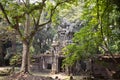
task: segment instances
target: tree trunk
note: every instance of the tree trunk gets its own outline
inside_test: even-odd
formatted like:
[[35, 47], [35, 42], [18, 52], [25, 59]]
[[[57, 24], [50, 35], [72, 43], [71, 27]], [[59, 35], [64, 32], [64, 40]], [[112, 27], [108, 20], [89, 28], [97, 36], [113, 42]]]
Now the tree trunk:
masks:
[[[25, 38], [26, 39], [22, 41], [23, 43], [23, 50], [22, 61], [21, 72], [25, 73], [29, 73], [30, 71], [30, 62], [29, 49], [30, 46], [29, 41], [31, 41], [27, 39], [27, 37], [29, 33], [30, 22], [30, 18], [29, 14], [30, 13], [26, 14], [26, 23], [24, 31], [25, 36], [24, 34]], [[28, 9], [29, 9], [29, 0], [26, 0], [26, 4]]]
[[22, 59], [21, 72], [25, 73], [29, 73], [30, 69], [29, 71], [29, 44], [27, 42], [23, 42], [23, 52]]

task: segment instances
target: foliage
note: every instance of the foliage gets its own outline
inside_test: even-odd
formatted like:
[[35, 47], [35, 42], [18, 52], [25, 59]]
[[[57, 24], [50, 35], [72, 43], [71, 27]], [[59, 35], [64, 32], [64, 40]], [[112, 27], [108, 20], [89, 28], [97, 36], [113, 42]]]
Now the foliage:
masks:
[[59, 12], [60, 18], [64, 18], [68, 20], [70, 22], [75, 22], [76, 20], [80, 20], [80, 16], [81, 17], [83, 2], [82, 4], [81, 1], [79, 1], [75, 4], [77, 5], [71, 4], [67, 4], [66, 8], [63, 9]]
[[13, 66], [20, 66], [22, 61], [22, 55], [19, 53], [15, 54], [14, 53], [14, 57], [13, 55], [12, 58], [10, 60], [10, 65]]
[[[69, 62], [70, 65], [72, 63], [68, 61], [74, 60], [72, 61], [74, 61], [78, 59], [82, 59], [86, 57], [90, 57], [94, 56], [94, 54], [100, 53], [104, 54], [108, 53], [112, 55], [114, 53], [120, 53], [120, 45], [119, 47], [120, 41], [120, 33], [117, 31], [120, 31], [120, 26], [119, 21], [120, 13], [119, 6], [112, 1], [106, 0], [84, 0], [83, 3], [82, 9], [82, 14], [80, 20], [84, 21], [84, 27], [78, 32], [74, 34], [73, 42], [74, 43], [67, 46], [64, 51], [66, 56], [72, 55], [69, 57], [67, 57], [66, 62], [68, 64], [67, 62]], [[75, 56], [77, 57], [74, 57]]]
[[[40, 31], [42, 32], [37, 32], [37, 33], [34, 38], [33, 43], [33, 48], [35, 49], [34, 53], [44, 53], [45, 51], [50, 49], [51, 43], [52, 43], [55, 32], [55, 29], [49, 24], [47, 25], [46, 26], [43, 30]], [[50, 26], [52, 27], [49, 27]]]

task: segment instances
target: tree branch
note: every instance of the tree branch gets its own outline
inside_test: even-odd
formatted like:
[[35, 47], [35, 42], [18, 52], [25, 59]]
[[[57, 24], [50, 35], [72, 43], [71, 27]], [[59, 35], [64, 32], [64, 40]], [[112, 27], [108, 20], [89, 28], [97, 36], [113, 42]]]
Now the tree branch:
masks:
[[15, 20], [16, 22], [16, 24], [14, 25], [11, 23], [8, 17], [6, 12], [5, 11], [4, 7], [3, 7], [2, 3], [0, 3], [0, 7], [5, 17], [5, 18], [10, 26], [17, 31], [21, 38], [22, 36], [22, 34], [19, 29], [18, 17], [14, 19], [17, 19]]
[[57, 7], [62, 4], [66, 2], [68, 2], [68, 0], [65, 1], [57, 3], [55, 7], [51, 9], [50, 18], [48, 21], [39, 25], [38, 24], [38, 28], [47, 24], [51, 22], [53, 15], [54, 14]]
[[[69, 1], [69, 0], [67, 0], [57, 3], [55, 7], [51, 9], [50, 16], [49, 20], [47, 22], [44, 22], [45, 23], [39, 24], [39, 19], [41, 18], [39, 17], [39, 19], [37, 20], [37, 23], [35, 27], [35, 30], [31, 31], [30, 35], [29, 36], [31, 40], [32, 37], [36, 34], [37, 31], [42, 30], [46, 24], [50, 23], [52, 21], [53, 14], [55, 13], [55, 11], [58, 6], [64, 3]], [[46, 0], [43, 0], [43, 3], [45, 3]], [[41, 14], [43, 9], [41, 9], [40, 14]], [[42, 5], [42, 8], [43, 8], [44, 5]], [[42, 16], [40, 15], [40, 16]]]
[[24, 0], [22, 0], [25, 6], [27, 7], [27, 5]]
[[34, 24], [36, 25], [36, 21], [32, 13], [31, 15], [33, 19]]
[[39, 10], [39, 14], [36, 25], [39, 25], [39, 22], [41, 17], [43, 6], [42, 9]]
[[39, 15], [35, 26], [35, 30], [37, 30], [37, 26], [39, 25], [40, 20], [43, 9], [44, 5], [45, 7], [45, 1], [47, 0], [43, 0], [41, 7], [39, 10]]
[[2, 4], [3, 3], [0, 3], [0, 7], [2, 11], [3, 15], [4, 13], [5, 18], [9, 24], [10, 25], [12, 26], [12, 24], [9, 19], [5, 10]]
[[22, 39], [23, 36], [19, 28], [16, 30]]

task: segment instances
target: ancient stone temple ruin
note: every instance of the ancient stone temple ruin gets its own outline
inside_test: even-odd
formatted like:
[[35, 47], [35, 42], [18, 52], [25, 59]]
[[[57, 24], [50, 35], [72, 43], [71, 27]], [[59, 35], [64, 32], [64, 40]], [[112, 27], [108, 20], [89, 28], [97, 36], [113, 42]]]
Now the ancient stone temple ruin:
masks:
[[63, 72], [64, 70], [62, 67], [62, 61], [65, 57], [62, 52], [62, 49], [67, 45], [72, 43], [72, 39], [74, 35], [74, 33], [80, 29], [81, 25], [82, 25], [80, 21], [73, 22], [69, 22], [65, 19], [64, 18], [61, 22], [61, 23], [57, 28], [57, 35], [56, 33], [53, 39], [53, 42], [51, 46], [51, 49], [50, 50], [45, 52], [45, 53], [35, 57], [38, 57], [37, 60], [39, 62], [38, 65], [39, 63], [38, 67], [40, 71], [41, 70], [50, 69], [52, 73], [54, 73]]
[[76, 26], [76, 23], [71, 23], [64, 19], [60, 25], [59, 25], [57, 29], [57, 33], [54, 38], [53, 40], [52, 49], [51, 47], [51, 52], [53, 56], [52, 71], [54, 73], [56, 73], [64, 71], [64, 70], [62, 67], [61, 69], [62, 65], [62, 61], [65, 57], [63, 54], [62, 49], [67, 45], [72, 43], [72, 40], [74, 33], [80, 29], [80, 24]]

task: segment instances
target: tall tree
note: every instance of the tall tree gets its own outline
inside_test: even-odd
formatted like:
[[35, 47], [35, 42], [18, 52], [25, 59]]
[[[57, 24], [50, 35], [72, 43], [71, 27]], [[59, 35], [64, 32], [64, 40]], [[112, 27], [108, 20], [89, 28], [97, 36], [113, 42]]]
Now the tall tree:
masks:
[[56, 18], [57, 13], [60, 9], [65, 8], [66, 3], [73, 3], [78, 1], [76, 0], [42, 0], [34, 2], [31, 2], [30, 4], [30, 0], [22, 0], [22, 2], [17, 2], [14, 0], [1, 0], [0, 3], [0, 8], [3, 15], [2, 17], [5, 18], [8, 23], [8, 25], [16, 31], [20, 38], [23, 44], [23, 50], [22, 63], [21, 72], [25, 73], [29, 73], [29, 49], [32, 42], [33, 38], [37, 31], [39, 31], [43, 29], [45, 25], [55, 20]]

